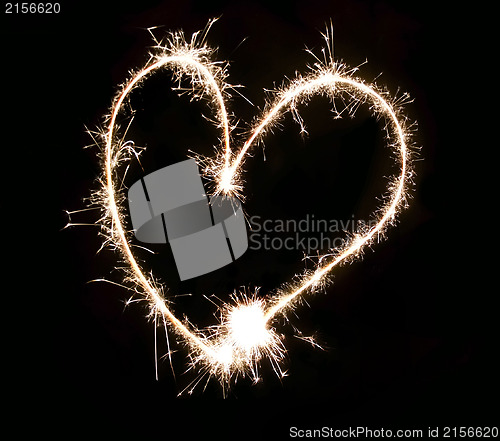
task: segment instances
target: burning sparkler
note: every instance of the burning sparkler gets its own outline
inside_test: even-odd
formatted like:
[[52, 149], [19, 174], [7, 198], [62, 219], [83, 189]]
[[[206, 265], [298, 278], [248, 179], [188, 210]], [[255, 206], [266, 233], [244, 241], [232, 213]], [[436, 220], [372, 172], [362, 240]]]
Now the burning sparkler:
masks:
[[[350, 70], [333, 60], [330, 31], [324, 34], [326, 44], [322, 59], [315, 56], [315, 62], [307, 75], [297, 77], [286, 86], [274, 93], [275, 98], [269, 101], [246, 141], [235, 154], [230, 143], [232, 127], [225, 103], [231, 87], [226, 81], [226, 65], [212, 61], [213, 51], [206, 44], [206, 35], [214, 21], [211, 21], [204, 32], [194, 33], [189, 43], [182, 32], [171, 33], [164, 43], [156, 40], [156, 46], [147, 65], [133, 73], [117, 94], [106, 122], [106, 129], [101, 135], [103, 172], [100, 182], [100, 189], [92, 196], [92, 202], [101, 208], [102, 216], [99, 221], [105, 240], [103, 245], [110, 245], [116, 250], [126, 266], [125, 282], [138, 298], [146, 301], [155, 324], [159, 320], [187, 346], [192, 368], [199, 369], [200, 375], [187, 389], [191, 390], [205, 377], [217, 377], [224, 386], [236, 375], [248, 375], [256, 381], [259, 379], [258, 366], [263, 357], [269, 359], [277, 374], [284, 375], [279, 365], [285, 353], [283, 338], [274, 327], [276, 317], [294, 308], [304, 295], [316, 292], [324, 285], [331, 270], [340, 264], [358, 256], [367, 245], [384, 234], [387, 227], [395, 221], [397, 213], [406, 205], [408, 188], [412, 173], [410, 162], [409, 131], [401, 107], [385, 92], [354, 76], [356, 69]], [[344, 112], [353, 113], [360, 104], [368, 104], [375, 115], [384, 119], [391, 147], [396, 154], [400, 171], [389, 186], [384, 205], [379, 210], [376, 222], [354, 234], [341, 249], [333, 250], [320, 258], [315, 269], [301, 275], [292, 287], [288, 285], [266, 300], [253, 295], [234, 295], [234, 304], [220, 306], [220, 322], [211, 328], [200, 330], [176, 317], [172, 309], [173, 302], [165, 296], [165, 287], [144, 271], [134, 255], [129, 240], [132, 234], [125, 228], [124, 199], [119, 167], [138, 154], [119, 134], [118, 116], [124, 112], [130, 93], [155, 71], [163, 68], [170, 69], [179, 83], [183, 79], [188, 79], [192, 87], [190, 92], [195, 99], [204, 98], [215, 111], [217, 127], [222, 131], [221, 141], [214, 158], [203, 158], [200, 162], [203, 173], [214, 182], [214, 194], [241, 197], [243, 192], [242, 169], [248, 153], [288, 111], [304, 130], [298, 107], [316, 95], [324, 95], [331, 99], [336, 116], [341, 117]], [[341, 98], [345, 105], [341, 110], [337, 110], [334, 98]]]

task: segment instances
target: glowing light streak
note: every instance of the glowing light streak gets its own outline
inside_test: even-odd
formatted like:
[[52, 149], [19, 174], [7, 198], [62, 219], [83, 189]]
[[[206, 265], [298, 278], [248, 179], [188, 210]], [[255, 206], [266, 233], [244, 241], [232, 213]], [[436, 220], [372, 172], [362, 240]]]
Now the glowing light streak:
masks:
[[355, 255], [365, 246], [372, 241], [375, 236], [383, 233], [388, 223], [394, 220], [397, 211], [404, 200], [408, 174], [409, 153], [406, 141], [407, 136], [403, 127], [398, 118], [395, 110], [377, 91], [358, 80], [344, 77], [336, 73], [319, 73], [318, 78], [313, 78], [309, 80], [302, 80], [300, 85], [287, 90], [264, 118], [241, 150], [235, 161], [242, 161], [247, 151], [259, 134], [271, 121], [275, 119], [283, 107], [288, 106], [303, 94], [315, 93], [325, 87], [337, 91], [339, 85], [346, 85], [360, 91], [364, 95], [371, 98], [380, 108], [379, 112], [390, 118], [397, 138], [401, 171], [397, 181], [396, 189], [392, 191], [389, 202], [382, 210], [382, 214], [377, 224], [370, 230], [363, 235], [358, 234], [350, 242], [330, 263], [318, 267], [311, 276], [305, 278], [303, 282], [296, 290], [279, 298], [274, 305], [267, 310], [265, 316], [267, 320], [271, 320], [274, 315], [287, 306], [298, 296], [309, 289], [313, 288], [324, 276], [340, 263], [351, 256]]
[[[384, 233], [406, 201], [408, 183], [411, 177], [410, 154], [408, 143], [409, 134], [401, 110], [387, 94], [353, 76], [353, 72], [333, 61], [329, 34], [324, 35], [329, 56], [315, 64], [309, 75], [293, 80], [289, 86], [277, 92], [275, 100], [268, 104], [247, 140], [234, 158], [230, 145], [230, 126], [224, 95], [230, 87], [225, 81], [226, 71], [210, 59], [213, 52], [205, 44], [205, 38], [213, 20], [202, 35], [195, 33], [188, 44], [181, 32], [171, 34], [165, 45], [157, 44], [158, 52], [143, 69], [133, 74], [117, 95], [111, 110], [106, 132], [102, 134], [103, 144], [103, 176], [100, 189], [91, 200], [103, 210], [100, 223], [105, 239], [104, 244], [116, 248], [127, 265], [125, 280], [135, 292], [148, 302], [151, 316], [156, 324], [160, 316], [167, 331], [167, 325], [188, 345], [191, 367], [199, 370], [200, 374], [186, 390], [191, 391], [205, 376], [218, 378], [224, 386], [235, 375], [250, 375], [255, 381], [259, 380], [258, 368], [261, 360], [267, 357], [278, 376], [284, 376], [280, 363], [285, 353], [283, 338], [272, 326], [275, 317], [286, 312], [306, 293], [315, 292], [326, 283], [328, 273], [336, 266], [360, 254], [365, 247]], [[244, 160], [249, 150], [289, 111], [305, 132], [297, 107], [315, 95], [330, 96], [337, 117], [341, 116], [334, 103], [335, 98], [347, 94], [350, 103], [344, 107], [352, 113], [362, 103], [370, 101], [373, 112], [387, 121], [386, 129], [398, 158], [400, 173], [390, 186], [387, 201], [379, 211], [376, 224], [368, 230], [356, 232], [341, 250], [334, 250], [319, 259], [316, 267], [312, 272], [304, 274], [293, 288], [284, 288], [268, 300], [257, 299], [256, 294], [235, 296], [234, 305], [220, 307], [221, 314], [220, 323], [202, 332], [193, 326], [178, 319], [171, 309], [172, 301], [165, 298], [163, 286], [145, 274], [134, 256], [124, 225], [123, 199], [118, 171], [121, 164], [137, 153], [129, 143], [117, 138], [118, 126], [117, 121], [131, 92], [151, 74], [161, 68], [170, 68], [179, 82], [183, 76], [191, 80], [193, 98], [207, 98], [216, 110], [218, 127], [222, 132], [222, 149], [214, 159], [199, 158], [204, 166], [203, 172], [215, 182], [214, 192], [227, 195], [236, 194], [240, 196], [244, 186], [240, 180]], [[170, 357], [170, 345], [167, 333], [167, 343]]]

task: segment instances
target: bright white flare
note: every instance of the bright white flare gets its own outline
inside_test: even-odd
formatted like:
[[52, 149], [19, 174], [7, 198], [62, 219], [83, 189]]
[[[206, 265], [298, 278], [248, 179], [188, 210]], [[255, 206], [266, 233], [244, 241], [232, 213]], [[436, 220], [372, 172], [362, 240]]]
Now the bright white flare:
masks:
[[268, 325], [263, 308], [260, 302], [256, 302], [237, 306], [229, 311], [228, 325], [229, 335], [235, 347], [244, 351], [248, 354], [250, 354], [260, 347], [267, 345], [271, 338], [271, 336], [268, 330]]
[[[214, 51], [205, 44], [206, 33], [212, 21], [204, 34], [196, 33], [187, 43], [182, 32], [172, 33], [164, 44], [157, 41], [156, 51], [144, 68], [134, 73], [118, 93], [106, 122], [106, 131], [101, 134], [103, 150], [103, 172], [100, 181], [101, 188], [94, 194], [91, 201], [101, 209], [102, 216], [99, 222], [105, 239], [104, 245], [110, 245], [118, 251], [126, 271], [124, 281], [139, 298], [148, 301], [150, 316], [168, 326], [188, 346], [191, 363], [202, 372], [190, 391], [200, 382], [204, 375], [216, 376], [224, 386], [236, 375], [250, 375], [256, 382], [259, 378], [258, 366], [262, 358], [267, 358], [278, 375], [284, 375], [279, 365], [284, 356], [283, 337], [274, 329], [275, 317], [295, 307], [299, 298], [318, 291], [324, 285], [331, 270], [340, 264], [358, 256], [366, 246], [383, 236], [388, 225], [394, 223], [397, 212], [406, 205], [406, 198], [412, 174], [408, 144], [409, 136], [401, 106], [385, 92], [353, 76], [354, 70], [350, 71], [333, 60], [329, 32], [325, 36], [327, 50], [323, 51], [324, 60], [318, 59], [307, 76], [298, 76], [285, 87], [275, 92], [275, 99], [268, 102], [263, 113], [257, 120], [249, 136], [237, 153], [230, 151], [231, 128], [225, 101], [230, 86], [225, 82], [226, 74], [225, 68], [211, 60]], [[324, 256], [320, 256], [316, 268], [298, 277], [296, 283], [279, 289], [270, 299], [262, 300], [242, 296], [233, 306], [223, 305], [220, 323], [206, 330], [198, 330], [186, 321], [179, 319], [171, 310], [172, 300], [165, 297], [166, 288], [144, 271], [132, 252], [131, 237], [125, 226], [126, 211], [123, 206], [125, 200], [121, 167], [138, 154], [125, 139], [125, 134], [118, 136], [119, 129], [117, 121], [123, 119], [130, 93], [155, 71], [164, 68], [170, 69], [178, 81], [188, 77], [192, 86], [191, 94], [195, 98], [205, 98], [214, 111], [216, 125], [221, 131], [221, 143], [214, 158], [199, 158], [205, 176], [214, 181], [214, 193], [243, 197], [242, 167], [250, 149], [289, 112], [305, 131], [297, 106], [307, 103], [313, 95], [325, 95], [331, 99], [335, 118], [340, 118], [345, 111], [352, 115], [360, 104], [368, 104], [374, 115], [384, 119], [390, 147], [395, 153], [400, 170], [388, 187], [385, 202], [377, 212], [375, 225], [369, 229], [357, 231], [341, 249], [331, 250]], [[337, 98], [344, 104], [343, 110], [338, 110]]]

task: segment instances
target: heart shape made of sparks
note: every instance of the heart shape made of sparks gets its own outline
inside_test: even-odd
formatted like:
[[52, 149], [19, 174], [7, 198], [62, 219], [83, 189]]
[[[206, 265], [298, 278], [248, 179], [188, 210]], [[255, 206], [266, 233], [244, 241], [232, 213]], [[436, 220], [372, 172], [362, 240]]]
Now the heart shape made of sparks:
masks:
[[[188, 43], [182, 31], [169, 34], [165, 41], [158, 42], [146, 66], [133, 73], [117, 94], [101, 135], [103, 169], [99, 189], [90, 200], [100, 207], [102, 215], [99, 221], [105, 239], [104, 245], [110, 245], [117, 250], [126, 267], [124, 279], [130, 289], [148, 303], [150, 314], [156, 325], [159, 320], [187, 346], [191, 366], [199, 368], [200, 373], [190, 390], [206, 375], [218, 378], [223, 386], [229, 384], [232, 377], [239, 375], [248, 375], [257, 381], [260, 359], [268, 358], [277, 374], [284, 375], [279, 365], [285, 353], [282, 335], [273, 327], [277, 317], [294, 308], [306, 293], [314, 293], [324, 285], [331, 270], [338, 265], [357, 257], [365, 247], [384, 234], [387, 227], [394, 223], [399, 210], [407, 205], [408, 191], [412, 176], [410, 140], [410, 131], [399, 100], [391, 98], [387, 92], [354, 76], [355, 70], [333, 61], [331, 49], [331, 32], [327, 30], [323, 35], [326, 41], [322, 60], [315, 56], [316, 61], [306, 76], [299, 75], [286, 86], [276, 91], [251, 130], [251, 134], [238, 151], [234, 152], [230, 145], [231, 126], [225, 102], [230, 86], [225, 82], [227, 66], [212, 61], [214, 51], [205, 44], [206, 34], [215, 20], [210, 22], [204, 32], [195, 33]], [[206, 158], [199, 161], [202, 171], [214, 184], [214, 194], [241, 197], [243, 190], [241, 172], [246, 155], [287, 112], [291, 112], [295, 120], [304, 128], [296, 106], [306, 103], [313, 95], [328, 96], [332, 101], [343, 94], [347, 97], [343, 111], [333, 110], [338, 118], [346, 110], [352, 113], [361, 104], [368, 103], [373, 114], [384, 119], [390, 147], [394, 151], [400, 173], [389, 183], [383, 204], [376, 214], [376, 221], [352, 234], [341, 248], [331, 250], [319, 259], [313, 271], [305, 271], [295, 282], [288, 284], [266, 299], [243, 295], [234, 298], [234, 304], [221, 306], [220, 323], [202, 331], [173, 314], [171, 299], [166, 298], [164, 286], [144, 272], [133, 253], [130, 241], [131, 234], [124, 226], [124, 197], [119, 167], [137, 153], [118, 133], [117, 117], [123, 111], [130, 93], [155, 71], [162, 68], [171, 69], [177, 82], [186, 77], [191, 83], [193, 97], [206, 99], [215, 111], [217, 127], [222, 131], [221, 144], [214, 159]]]

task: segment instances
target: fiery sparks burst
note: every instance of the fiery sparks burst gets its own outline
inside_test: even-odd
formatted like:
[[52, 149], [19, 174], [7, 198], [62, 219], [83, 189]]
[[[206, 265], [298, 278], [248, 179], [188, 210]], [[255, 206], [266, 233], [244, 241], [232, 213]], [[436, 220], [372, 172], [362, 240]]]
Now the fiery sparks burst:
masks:
[[[412, 174], [410, 163], [409, 130], [401, 108], [402, 100], [393, 100], [385, 91], [354, 76], [356, 69], [350, 70], [333, 60], [331, 30], [324, 34], [326, 45], [320, 58], [313, 54], [315, 61], [307, 75], [297, 77], [286, 86], [274, 92], [274, 98], [268, 102], [261, 116], [256, 119], [249, 137], [236, 154], [232, 151], [230, 141], [233, 128], [225, 104], [232, 86], [226, 83], [228, 65], [212, 61], [214, 51], [206, 45], [206, 35], [214, 21], [202, 32], [195, 33], [188, 42], [182, 31], [169, 34], [165, 41], [158, 41], [148, 63], [142, 69], [132, 73], [128, 81], [119, 90], [98, 141], [102, 148], [103, 171], [99, 190], [93, 194], [90, 202], [101, 209], [100, 225], [104, 240], [103, 246], [111, 245], [119, 254], [125, 268], [124, 284], [134, 292], [133, 299], [146, 300], [156, 326], [159, 322], [164, 325], [169, 346], [168, 330], [173, 331], [178, 340], [186, 344], [191, 363], [190, 367], [200, 373], [186, 390], [190, 391], [205, 378], [217, 377], [225, 387], [233, 377], [249, 375], [255, 381], [259, 381], [259, 366], [263, 358], [268, 359], [278, 375], [284, 375], [280, 365], [285, 353], [284, 338], [274, 327], [276, 318], [294, 308], [304, 295], [316, 292], [326, 284], [329, 274], [334, 267], [360, 255], [366, 246], [383, 236], [387, 227], [394, 223], [398, 211], [407, 205], [407, 193]], [[197, 158], [204, 175], [212, 181], [214, 194], [243, 197], [242, 167], [250, 149], [263, 140], [263, 136], [289, 111], [305, 133], [305, 128], [297, 107], [306, 104], [315, 94], [330, 97], [335, 117], [339, 118], [346, 114], [352, 115], [361, 104], [368, 104], [374, 115], [384, 119], [390, 147], [395, 153], [400, 173], [393, 178], [388, 188], [384, 203], [376, 214], [376, 221], [371, 226], [352, 235], [342, 248], [333, 250], [318, 259], [315, 269], [298, 276], [295, 283], [282, 288], [265, 300], [245, 293], [234, 296], [234, 304], [221, 306], [219, 323], [205, 330], [200, 330], [175, 315], [172, 309], [173, 301], [167, 296], [166, 287], [144, 272], [132, 251], [131, 232], [126, 229], [124, 202], [123, 169], [138, 152], [131, 143], [124, 140], [125, 134], [119, 137], [118, 116], [126, 113], [125, 109], [130, 93], [155, 71], [162, 68], [170, 69], [179, 85], [182, 79], [188, 79], [191, 85], [190, 94], [193, 99], [205, 99], [214, 112], [216, 125], [221, 131], [221, 144], [217, 146], [214, 158]]]
[[279, 362], [285, 353], [280, 337], [269, 324], [265, 314], [265, 304], [263, 300], [244, 296], [233, 305], [225, 305], [222, 310], [222, 316], [219, 324], [215, 328], [213, 343], [213, 353], [208, 354], [209, 370], [211, 374], [215, 374], [227, 384], [233, 374], [237, 372], [243, 375], [250, 373], [255, 382], [259, 380], [259, 361], [264, 357], [268, 357], [271, 361], [276, 372], [281, 376], [285, 374], [280, 370]]

